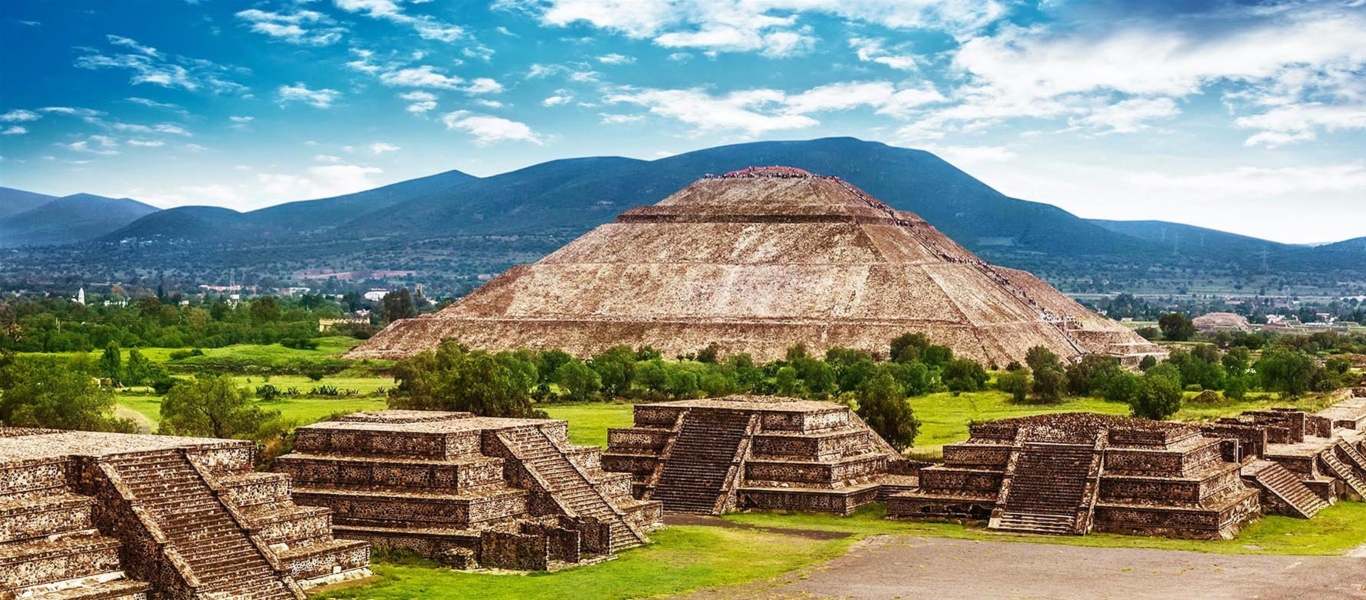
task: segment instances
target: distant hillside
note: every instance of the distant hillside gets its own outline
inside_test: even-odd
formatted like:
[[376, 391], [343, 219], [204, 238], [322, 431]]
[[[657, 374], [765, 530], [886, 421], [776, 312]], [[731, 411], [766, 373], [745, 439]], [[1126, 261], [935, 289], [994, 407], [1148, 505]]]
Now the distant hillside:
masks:
[[112, 279], [158, 271], [202, 282], [236, 269], [287, 281], [303, 269], [416, 271], [424, 281], [455, 287], [516, 264], [532, 262], [632, 206], [652, 204], [705, 175], [760, 165], [788, 165], [845, 179], [895, 207], [917, 213], [953, 239], [997, 264], [1029, 270], [1087, 292], [1122, 289], [1126, 286], [1189, 286], [1196, 279], [1244, 280], [1251, 276], [1288, 274], [1322, 287], [1366, 279], [1366, 239], [1314, 247], [1294, 246], [1185, 225], [1155, 221], [1089, 221], [1050, 205], [1007, 197], [931, 153], [845, 137], [805, 141], [748, 143], [711, 148], [651, 161], [614, 157], [594, 157], [557, 160], [486, 178], [451, 171], [344, 196], [284, 204], [245, 213], [211, 207], [183, 207], [149, 214], [98, 234], [99, 242], [32, 253], [0, 275], [35, 277], [78, 269]]
[[57, 197], [10, 188], [0, 187], [0, 219], [31, 210], [56, 199]]
[[90, 240], [123, 227], [146, 215], [157, 212], [158, 208], [130, 199], [114, 199], [87, 194], [77, 194], [49, 201], [31, 209], [0, 219], [0, 246], [10, 247], [21, 246], [54, 246]]

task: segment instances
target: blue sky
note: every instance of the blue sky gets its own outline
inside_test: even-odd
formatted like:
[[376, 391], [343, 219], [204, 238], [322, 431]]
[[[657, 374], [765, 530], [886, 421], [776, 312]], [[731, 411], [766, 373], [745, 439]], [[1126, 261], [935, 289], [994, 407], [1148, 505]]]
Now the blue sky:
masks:
[[612, 154], [648, 159], [726, 143], [846, 135], [932, 151], [1007, 194], [1055, 204], [1084, 217], [1179, 221], [1290, 242], [1322, 242], [1366, 235], [1366, 0], [1263, 2], [920, 0], [428, 0], [197, 0], [4, 0], [0, 16], [0, 185], [59, 195], [80, 192], [133, 197], [161, 206], [208, 204], [244, 209], [350, 192], [451, 169], [487, 176], [555, 158]]

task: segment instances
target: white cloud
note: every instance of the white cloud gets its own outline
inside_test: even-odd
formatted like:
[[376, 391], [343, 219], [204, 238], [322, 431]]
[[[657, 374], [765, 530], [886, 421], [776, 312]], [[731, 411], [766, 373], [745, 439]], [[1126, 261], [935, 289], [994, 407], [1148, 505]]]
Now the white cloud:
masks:
[[1261, 114], [1239, 118], [1234, 122], [1238, 127], [1263, 130], [1245, 141], [1246, 146], [1264, 145], [1270, 148], [1297, 142], [1317, 139], [1317, 131], [1366, 130], [1366, 103], [1333, 105], [1317, 102], [1279, 106]]
[[165, 145], [165, 142], [161, 140], [128, 139], [126, 143], [130, 146], [141, 147], [160, 147]]
[[400, 146], [395, 145], [383, 142], [375, 142], [368, 147], [372, 154], [379, 155], [388, 152], [395, 152], [401, 150]]
[[302, 102], [318, 108], [330, 108], [335, 101], [341, 97], [341, 93], [335, 90], [329, 89], [312, 90], [302, 83], [297, 83], [290, 86], [280, 86], [277, 91], [278, 101], [282, 105], [294, 102]]
[[849, 44], [856, 52], [857, 57], [863, 62], [872, 62], [884, 65], [893, 69], [909, 71], [917, 71], [922, 60], [918, 57], [910, 54], [894, 54], [884, 48], [885, 40], [874, 38], [867, 38], [855, 37], [850, 39]]
[[465, 36], [465, 30], [458, 26], [442, 22], [426, 15], [414, 16], [406, 14], [398, 4], [391, 0], [334, 0], [334, 4], [339, 8], [348, 12], [362, 14], [369, 17], [412, 27], [424, 39], [452, 42]]
[[477, 45], [472, 47], [467, 47], [462, 50], [462, 55], [471, 58], [485, 61], [486, 62], [490, 61], [495, 52], [489, 47], [481, 45]]
[[808, 50], [815, 42], [814, 35], [801, 18], [812, 13], [836, 17], [850, 22], [865, 23], [898, 29], [941, 29], [957, 36], [976, 31], [1006, 14], [1002, 4], [994, 0], [884, 0], [860, 1], [838, 0], [732, 0], [721, 2], [710, 0], [500, 0], [495, 7], [525, 11], [537, 17], [543, 25], [563, 27], [581, 23], [636, 39], [651, 39], [656, 45], [675, 48], [696, 48], [710, 52], [741, 52], [756, 51], [768, 56], [781, 57]]
[[343, 158], [333, 155], [318, 154], [314, 158], [315, 162], [334, 163], [338, 163], [342, 162]]
[[234, 123], [243, 124], [252, 122], [256, 118], [252, 116], [229, 116], [229, 120]]
[[540, 145], [544, 144], [544, 138], [524, 123], [493, 116], [474, 114], [467, 111], [457, 111], [443, 115], [442, 119], [448, 129], [463, 131], [473, 136], [477, 144], [482, 145], [504, 141], [522, 141]]
[[635, 58], [617, 53], [609, 53], [609, 54], [598, 56], [597, 60], [603, 64], [616, 65], [634, 63], [636, 59]]
[[462, 90], [467, 93], [476, 95], [480, 94], [499, 93], [504, 92], [504, 87], [498, 82], [490, 78], [475, 78], [468, 87]]
[[947, 161], [958, 166], [972, 165], [987, 162], [1004, 162], [1013, 160], [1018, 157], [1016, 153], [1002, 146], [927, 146], [925, 149], [938, 155]]
[[644, 115], [610, 114], [604, 113], [600, 115], [602, 117], [601, 122], [604, 124], [619, 124], [639, 122], [645, 119]]
[[1150, 99], [1146, 98], [1134, 98], [1107, 105], [1094, 109], [1087, 115], [1069, 120], [1071, 126], [1079, 128], [1097, 130], [1102, 133], [1134, 133], [1149, 127], [1148, 121], [1167, 118], [1177, 115], [1180, 111], [1172, 99], [1163, 97]]
[[134, 85], [147, 84], [193, 91], [204, 89], [217, 93], [239, 93], [247, 91], [246, 87], [231, 80], [229, 76], [239, 70], [206, 60], [178, 55], [161, 53], [154, 48], [144, 46], [129, 38], [109, 34], [106, 38], [112, 46], [132, 49], [132, 53], [106, 54], [94, 48], [82, 48], [88, 53], [75, 59], [74, 67], [93, 70], [108, 69], [125, 69], [133, 72], [129, 82]]
[[235, 16], [249, 24], [252, 31], [270, 36], [296, 45], [323, 46], [330, 45], [340, 40], [346, 29], [335, 25], [335, 21], [323, 14], [315, 11], [305, 10], [283, 13], [272, 12], [253, 8], [237, 12]]
[[412, 87], [442, 89], [457, 89], [465, 81], [457, 76], [446, 76], [430, 65], [422, 65], [417, 67], [413, 67], [382, 73], [379, 78], [383, 84], [396, 87]]
[[437, 96], [429, 92], [421, 91], [413, 91], [398, 95], [400, 99], [407, 100], [410, 104], [405, 108], [408, 112], [416, 114], [423, 114], [437, 107]]
[[107, 156], [118, 155], [119, 151], [115, 150], [118, 144], [114, 139], [107, 136], [99, 135], [93, 135], [84, 140], [78, 141], [66, 146], [73, 151]]
[[477, 105], [495, 109], [503, 108], [505, 105], [501, 102], [495, 100], [485, 99], [476, 99], [471, 102]]
[[372, 189], [379, 185], [373, 178], [384, 171], [376, 167], [345, 164], [332, 164], [311, 167], [302, 175], [274, 173], [259, 173], [257, 177], [260, 191], [268, 198], [280, 201], [310, 199], [337, 196]]
[[34, 121], [40, 119], [41, 115], [33, 111], [20, 109], [8, 111], [0, 116], [0, 122], [23, 122]]
[[2, 131], [0, 131], [0, 135], [23, 135], [28, 133], [28, 129], [22, 126], [15, 125], [7, 128]]
[[555, 94], [546, 98], [542, 102], [542, 106], [551, 107], [566, 104], [572, 101], [574, 97], [568, 90], [556, 90]]

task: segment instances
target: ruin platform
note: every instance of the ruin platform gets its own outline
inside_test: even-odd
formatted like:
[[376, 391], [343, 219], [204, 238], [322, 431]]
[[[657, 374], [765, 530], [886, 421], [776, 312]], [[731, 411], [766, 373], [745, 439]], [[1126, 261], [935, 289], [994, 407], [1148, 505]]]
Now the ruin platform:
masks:
[[296, 480], [295, 498], [299, 503], [333, 509], [338, 533], [383, 547], [409, 549], [459, 568], [490, 567], [521, 570], [547, 570], [594, 562], [647, 542], [647, 532], [661, 525], [660, 503], [633, 499], [630, 476], [602, 471], [600, 448], [576, 446], [568, 442], [566, 421], [476, 417], [469, 413], [389, 410], [351, 415], [297, 429], [294, 452], [276, 459], [275, 468]]
[[643, 404], [634, 406], [634, 427], [609, 430], [609, 448], [602, 461], [607, 470], [631, 474], [636, 498], [662, 501], [665, 512], [711, 514], [750, 508], [813, 511], [846, 514], [878, 498], [890, 473], [898, 473], [894, 484], [904, 487], [915, 479], [901, 471], [905, 464], [898, 453], [845, 406], [834, 403], [758, 396], [733, 396], [722, 398]]
[[989, 519], [988, 528], [1035, 533], [1082, 535], [1092, 531], [1205, 539], [1229, 539], [1260, 512], [1258, 491], [1239, 478], [1238, 441], [1206, 436], [1195, 426], [1087, 413], [1065, 413], [995, 421], [972, 426], [970, 440], [944, 447], [944, 463], [920, 470], [919, 488], [888, 497], [889, 518]]
[[333, 538], [329, 511], [293, 505], [288, 476], [252, 471], [254, 448], [252, 442], [197, 438], [0, 428], [0, 597], [42, 597], [121, 599], [167, 598], [303, 598], [305, 588], [369, 576], [369, 544]]

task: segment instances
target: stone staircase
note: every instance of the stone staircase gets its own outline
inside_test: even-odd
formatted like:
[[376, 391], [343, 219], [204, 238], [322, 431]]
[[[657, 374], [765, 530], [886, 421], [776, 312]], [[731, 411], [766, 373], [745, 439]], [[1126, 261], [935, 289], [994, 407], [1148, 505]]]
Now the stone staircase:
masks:
[[1342, 461], [1335, 451], [1346, 444], [1339, 442], [1335, 446], [1319, 454], [1319, 460], [1333, 476], [1343, 480], [1347, 487], [1360, 497], [1366, 498], [1366, 482], [1361, 479], [1350, 465]]
[[497, 436], [522, 465], [550, 487], [549, 491], [570, 516], [591, 517], [610, 525], [613, 551], [639, 546], [648, 539], [620, 513], [583, 470], [572, 462], [561, 447], [544, 431], [538, 427], [520, 427], [497, 430]]
[[[101, 535], [91, 522], [92, 498], [70, 493], [59, 478], [54, 478], [56, 486], [25, 490], [0, 490], [0, 554], [0, 598], [21, 598], [25, 600], [145, 600], [151, 588], [147, 583], [126, 579], [119, 555], [121, 544], [119, 540]], [[41, 483], [31, 478], [30, 483]]]
[[1344, 440], [1340, 440], [1334, 445], [1339, 457], [1342, 461], [1350, 466], [1354, 467], [1359, 475], [1366, 476], [1366, 456], [1356, 447], [1352, 444]]
[[192, 576], [199, 583], [196, 589], [198, 597], [264, 600], [292, 600], [299, 597], [243, 529], [186, 457], [181, 450], [167, 450], [109, 457], [105, 460], [131, 495], [129, 499], [138, 504], [184, 560], [182, 575]]
[[718, 514], [723, 494], [734, 490], [727, 479], [737, 475], [731, 467], [747, 438], [752, 416], [744, 412], [693, 408], [685, 416], [672, 450], [670, 459], [664, 464], [652, 499], [662, 501], [665, 513]]
[[1292, 472], [1275, 462], [1264, 460], [1257, 460], [1247, 466], [1251, 479], [1266, 492], [1274, 496], [1286, 505], [1300, 517], [1311, 518], [1330, 505], [1311, 490]]
[[993, 529], [1046, 534], [1084, 534], [1090, 526], [1081, 515], [1089, 515], [1095, 500], [1093, 481], [1100, 457], [1094, 445], [1030, 442], [1024, 442], [1018, 450], [1006, 474], [1008, 483], [1002, 486], [1004, 498], [999, 502], [998, 514], [992, 518], [989, 527]]

